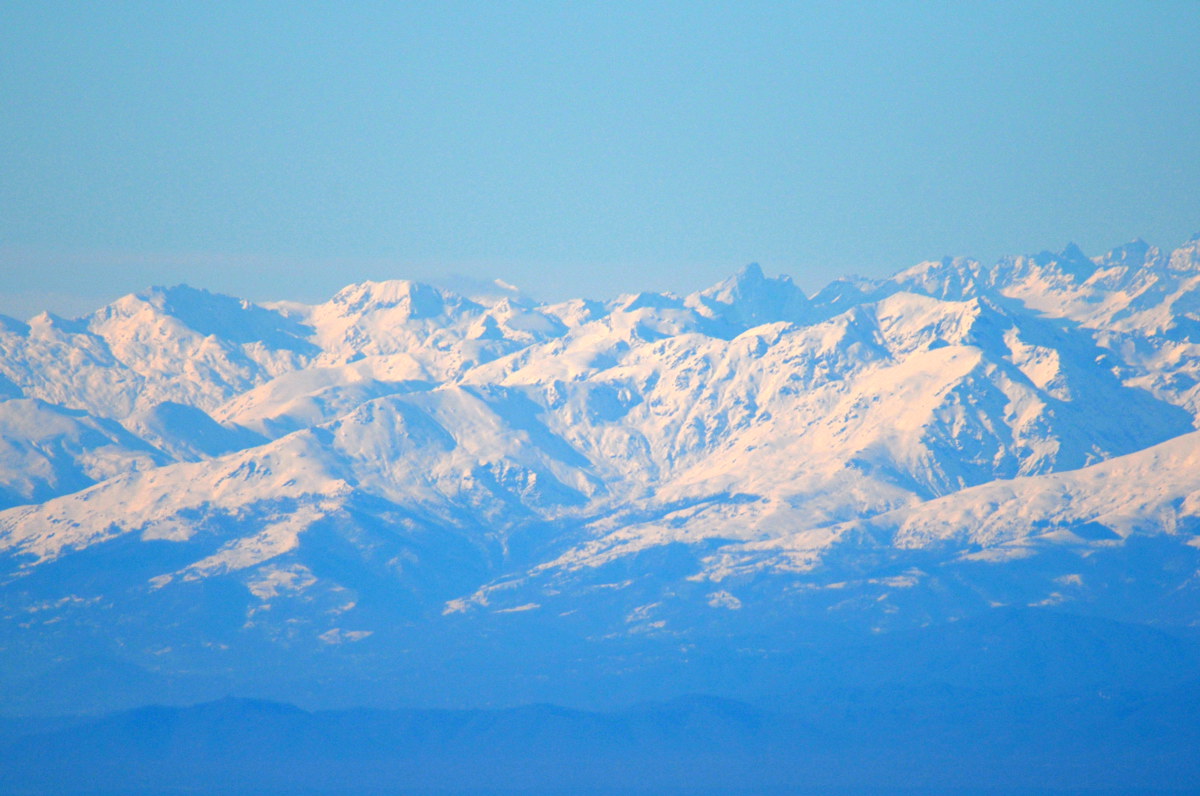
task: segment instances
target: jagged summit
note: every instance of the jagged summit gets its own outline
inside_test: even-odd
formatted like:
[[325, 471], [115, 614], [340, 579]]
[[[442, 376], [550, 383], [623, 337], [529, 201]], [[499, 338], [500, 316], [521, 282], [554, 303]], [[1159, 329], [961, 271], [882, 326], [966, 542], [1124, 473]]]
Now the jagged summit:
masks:
[[749, 328], [767, 323], [783, 321], [803, 324], [812, 318], [810, 300], [786, 275], [768, 279], [757, 263], [750, 263], [722, 282], [688, 297], [686, 303], [707, 318], [721, 322], [733, 328]]
[[390, 280], [382, 282], [369, 281], [348, 286], [337, 293], [329, 302], [346, 315], [395, 309], [401, 310], [403, 317], [417, 319], [431, 318], [440, 315], [446, 308], [446, 297], [436, 288], [430, 285], [404, 280]]
[[1071, 241], [1064, 248], [1062, 252], [1058, 255], [1059, 259], [1080, 262], [1085, 261], [1090, 262], [1089, 258], [1075, 242]]

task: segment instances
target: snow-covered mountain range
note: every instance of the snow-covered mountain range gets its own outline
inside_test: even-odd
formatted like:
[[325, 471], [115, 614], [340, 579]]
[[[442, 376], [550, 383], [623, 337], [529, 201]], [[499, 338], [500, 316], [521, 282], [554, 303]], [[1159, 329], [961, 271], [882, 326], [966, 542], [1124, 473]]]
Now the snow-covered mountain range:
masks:
[[8, 683], [31, 682], [65, 661], [100, 655], [160, 673], [266, 671], [283, 659], [309, 661], [313, 677], [349, 661], [361, 671], [383, 671], [418, 649], [484, 649], [482, 638], [543, 647], [559, 634], [597, 643], [642, 640], [683, 648], [709, 638], [829, 619], [876, 631], [910, 628], [1004, 606], [1050, 606], [1137, 623], [1195, 625], [1200, 614], [1200, 236], [1169, 253], [1138, 241], [1090, 259], [1075, 247], [986, 265], [964, 258], [922, 263], [885, 280], [840, 279], [810, 298], [788, 279], [748, 266], [718, 285], [685, 297], [653, 293], [540, 305], [509, 289], [470, 297], [407, 281], [353, 284], [322, 305], [256, 304], [183, 286], [130, 295], [83, 318], [0, 319], [0, 589], [5, 619], [0, 660]]

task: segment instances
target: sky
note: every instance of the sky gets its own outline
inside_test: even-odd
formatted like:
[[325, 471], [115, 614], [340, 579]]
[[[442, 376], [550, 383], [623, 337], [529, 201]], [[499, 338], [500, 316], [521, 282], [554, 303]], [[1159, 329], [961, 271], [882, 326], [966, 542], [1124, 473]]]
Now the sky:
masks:
[[258, 300], [322, 301], [348, 283], [371, 279], [501, 278], [540, 298], [603, 297], [644, 289], [686, 293], [718, 281], [750, 261], [813, 291], [842, 274], [882, 276], [924, 260], [962, 254], [985, 260], [1077, 244], [1092, 255], [1138, 237], [1170, 249], [1200, 230], [1200, 2], [707, 3], [703, 2], [99, 3], [0, 1], [0, 313], [28, 317], [43, 309], [74, 316], [152, 284], [186, 284]]

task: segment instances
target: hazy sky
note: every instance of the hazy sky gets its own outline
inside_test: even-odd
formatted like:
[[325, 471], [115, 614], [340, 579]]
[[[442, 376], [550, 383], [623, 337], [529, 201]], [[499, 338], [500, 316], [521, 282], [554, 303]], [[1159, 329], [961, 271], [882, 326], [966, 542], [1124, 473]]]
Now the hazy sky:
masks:
[[987, 259], [1079, 243], [1090, 255], [1139, 236], [1166, 248], [1200, 230], [1200, 2], [942, 3], [434, 3], [0, 2], [0, 312], [27, 316], [44, 307], [70, 315], [150, 284], [189, 284], [257, 299], [320, 300], [353, 280], [457, 274], [507, 280], [540, 297], [606, 296], [643, 287], [685, 292], [718, 280], [751, 260], [812, 290], [841, 273], [882, 275], [924, 259], [957, 253]]

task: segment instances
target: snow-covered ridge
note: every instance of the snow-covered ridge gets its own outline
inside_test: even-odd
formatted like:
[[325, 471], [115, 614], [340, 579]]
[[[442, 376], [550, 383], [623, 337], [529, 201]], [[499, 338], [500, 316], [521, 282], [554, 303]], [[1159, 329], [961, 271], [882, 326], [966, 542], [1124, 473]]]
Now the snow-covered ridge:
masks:
[[[1063, 541], [1081, 552], [1116, 549], [1133, 537], [1163, 537], [1195, 549], [1197, 420], [1200, 415], [1200, 240], [1167, 253], [1138, 241], [1091, 259], [1076, 247], [985, 265], [959, 257], [919, 264], [885, 280], [840, 280], [809, 298], [786, 276], [770, 278], [755, 264], [689, 297], [645, 292], [610, 300], [536, 304], [505, 285], [469, 296], [406, 280], [350, 284], [325, 303], [259, 305], [186, 287], [152, 288], [79, 318], [0, 319], [0, 545], [8, 574], [21, 576], [124, 544], [177, 545], [165, 564], [127, 588], [167, 593], [181, 583], [230, 577], [255, 601], [276, 572], [308, 573], [288, 580], [332, 595], [357, 588], [350, 575], [333, 575], [321, 564], [331, 536], [362, 565], [391, 550], [370, 577], [425, 584], [429, 567], [458, 567], [471, 588], [447, 594], [422, 586], [427, 605], [529, 612], [566, 587], [618, 566], [636, 572], [642, 555], [679, 548], [696, 551], [688, 582], [809, 576], [827, 565], [918, 550], [956, 560], [1016, 561]], [[744, 605], [731, 586], [703, 605]], [[519, 602], [500, 605], [497, 587]]]

